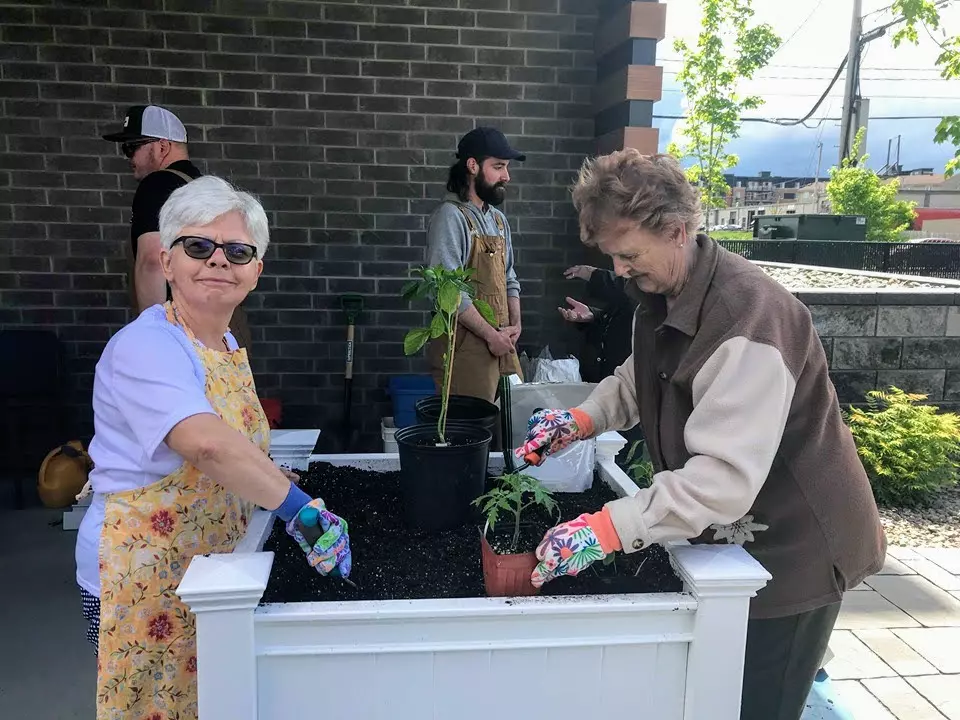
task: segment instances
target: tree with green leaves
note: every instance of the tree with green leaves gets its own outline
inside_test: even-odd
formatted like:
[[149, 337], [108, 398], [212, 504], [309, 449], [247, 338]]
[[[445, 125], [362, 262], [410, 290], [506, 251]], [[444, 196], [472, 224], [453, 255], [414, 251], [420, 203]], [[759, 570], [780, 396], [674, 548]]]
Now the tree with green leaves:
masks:
[[[891, 7], [892, 12], [904, 18], [904, 24], [893, 37], [894, 48], [906, 41], [916, 45], [919, 41], [918, 26], [922, 26], [930, 37], [940, 48], [941, 52], [935, 62], [945, 80], [960, 78], [960, 35], [950, 37], [945, 34], [942, 41], [936, 39], [933, 33], [941, 29], [941, 20], [938, 8], [941, 3], [931, 0], [896, 0]], [[940, 120], [935, 133], [935, 142], [939, 144], [951, 143], [954, 147], [954, 157], [947, 162], [944, 173], [948, 178], [960, 170], [960, 116], [945, 116]]]
[[686, 170], [689, 181], [701, 189], [702, 201], [705, 209], [722, 206], [729, 189], [724, 178], [725, 171], [735, 167], [740, 159], [735, 155], [725, 151], [728, 143], [739, 136], [740, 118], [744, 111], [758, 108], [764, 103], [761, 97], [753, 95], [741, 95], [738, 88], [741, 81], [751, 79], [757, 71], [765, 67], [780, 45], [781, 40], [768, 24], [749, 25], [754, 13], [751, 0], [700, 0], [703, 18], [697, 43], [694, 48], [681, 39], [675, 40], [674, 47], [683, 59], [683, 66], [677, 77], [687, 101], [686, 124], [682, 132], [683, 143], [669, 145], [668, 152], [679, 159], [694, 161]]
[[857, 134], [850, 155], [844, 159], [840, 167], [831, 168], [829, 181], [826, 188], [833, 212], [839, 215], [860, 215], [866, 217], [866, 240], [880, 242], [897, 242], [900, 238], [900, 233], [911, 227], [916, 215], [914, 209], [916, 203], [897, 199], [900, 186], [899, 180], [884, 181], [866, 165], [868, 155], [858, 156], [864, 133], [862, 128]]
[[472, 268], [447, 269], [440, 265], [430, 267], [422, 267], [413, 272], [417, 276], [403, 286], [401, 296], [408, 301], [427, 298], [433, 303], [433, 314], [429, 327], [410, 329], [404, 339], [404, 351], [406, 355], [413, 355], [420, 351], [428, 341], [442, 337], [446, 339], [447, 347], [443, 357], [443, 380], [441, 392], [441, 410], [437, 427], [440, 444], [445, 443], [445, 434], [450, 391], [450, 385], [458, 326], [459, 310], [462, 293], [472, 298], [473, 305], [487, 322], [496, 328], [496, 318], [493, 310], [487, 302], [475, 297], [476, 292], [472, 279], [474, 272]]

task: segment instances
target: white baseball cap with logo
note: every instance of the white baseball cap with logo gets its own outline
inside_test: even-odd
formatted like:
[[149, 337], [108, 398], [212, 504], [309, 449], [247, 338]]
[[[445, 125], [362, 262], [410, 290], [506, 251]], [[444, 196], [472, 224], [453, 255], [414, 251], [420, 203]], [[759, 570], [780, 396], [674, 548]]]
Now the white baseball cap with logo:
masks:
[[186, 130], [182, 122], [170, 111], [160, 106], [151, 105], [147, 106], [133, 106], [128, 110], [124, 119], [122, 130], [101, 136], [107, 141], [123, 143], [149, 138], [164, 139], [183, 143], [187, 142]]

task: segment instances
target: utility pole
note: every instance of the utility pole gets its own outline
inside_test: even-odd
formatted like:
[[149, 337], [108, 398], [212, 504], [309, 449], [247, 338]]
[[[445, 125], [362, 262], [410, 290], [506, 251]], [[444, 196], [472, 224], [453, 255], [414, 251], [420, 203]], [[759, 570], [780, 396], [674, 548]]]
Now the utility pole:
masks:
[[[869, 101], [858, 97], [858, 81], [859, 77], [861, 48], [870, 42], [883, 36], [888, 29], [903, 22], [905, 18], [901, 16], [865, 33], [862, 32], [862, 0], [853, 0], [853, 13], [850, 34], [850, 40], [846, 65], [846, 78], [839, 147], [839, 160], [840, 164], [847, 157], [851, 149], [858, 130], [863, 128], [865, 137], [869, 113]], [[935, 0], [932, 7], [939, 8], [950, 4], [954, 0]]]
[[854, 128], [854, 117], [856, 101], [857, 81], [859, 74], [859, 67], [862, 27], [862, 0], [854, 0], [849, 43], [843, 108], [840, 133], [840, 142], [839, 163], [840, 165], [849, 152], [855, 132]]
[[[866, 153], [868, 130], [870, 99], [857, 96], [855, 103], [854, 124], [852, 125], [849, 138], [848, 152], [852, 151], [854, 141], [858, 132], [862, 130], [863, 134], [861, 140], [860, 153]], [[854, 159], [859, 162], [859, 157]]]
[[821, 187], [820, 175], [822, 162], [823, 148], [823, 143], [818, 141], [818, 157], [815, 178], [815, 199], [816, 213], [820, 213], [821, 208], [820, 203], [821, 191]]

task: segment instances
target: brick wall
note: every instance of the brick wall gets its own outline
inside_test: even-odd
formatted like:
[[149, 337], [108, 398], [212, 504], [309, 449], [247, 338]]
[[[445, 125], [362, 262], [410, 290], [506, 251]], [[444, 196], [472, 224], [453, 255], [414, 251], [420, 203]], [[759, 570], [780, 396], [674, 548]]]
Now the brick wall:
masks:
[[898, 387], [906, 391], [927, 394], [931, 402], [951, 411], [960, 408], [960, 293], [953, 291], [846, 293], [825, 292], [798, 293], [798, 297], [810, 308], [815, 325], [827, 352], [832, 376], [841, 404], [862, 403], [866, 392], [875, 388]]
[[89, 398], [94, 365], [106, 340], [127, 320], [124, 255], [134, 183], [125, 161], [99, 135], [117, 126], [128, 104], [157, 103], [174, 110], [188, 127], [191, 156], [202, 167], [259, 194], [271, 220], [274, 239], [259, 288], [249, 301], [255, 342], [254, 367], [261, 395], [282, 398], [288, 426], [335, 427], [340, 415], [344, 335], [337, 294], [360, 291], [368, 300], [358, 337], [355, 413], [371, 438], [386, 410], [386, 377], [424, 368], [402, 356], [403, 329], [422, 321], [422, 312], [402, 306], [396, 295], [408, 268], [423, 261], [425, 219], [441, 195], [457, 138], [477, 122], [498, 125], [529, 158], [515, 170], [505, 209], [512, 224], [523, 294], [524, 346], [536, 350], [549, 338], [553, 350], [571, 349], [575, 334], [562, 328], [555, 309], [566, 292], [560, 270], [583, 257], [566, 188], [593, 143], [594, 36], [597, 5], [589, 0], [392, 0], [345, 2], [266, 0], [173, 0], [158, 2], [111, 0], [90, 11], [73, 2], [1, 3], [0, 157], [0, 325], [54, 328], [65, 345], [73, 432], [90, 432]]

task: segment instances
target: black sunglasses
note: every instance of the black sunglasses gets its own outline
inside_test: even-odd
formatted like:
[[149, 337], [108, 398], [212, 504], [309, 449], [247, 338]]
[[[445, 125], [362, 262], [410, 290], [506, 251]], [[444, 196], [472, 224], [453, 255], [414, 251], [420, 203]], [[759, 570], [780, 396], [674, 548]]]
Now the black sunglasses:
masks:
[[183, 236], [176, 239], [172, 245], [182, 244], [186, 255], [194, 259], [205, 260], [210, 258], [218, 248], [222, 250], [227, 260], [232, 264], [243, 265], [250, 263], [257, 255], [257, 248], [253, 245], [237, 242], [218, 243], [207, 238], [196, 236]]
[[127, 158], [132, 158], [140, 147], [159, 141], [159, 139], [145, 139], [147, 140], [134, 141], [121, 144], [120, 148], [123, 155]]

